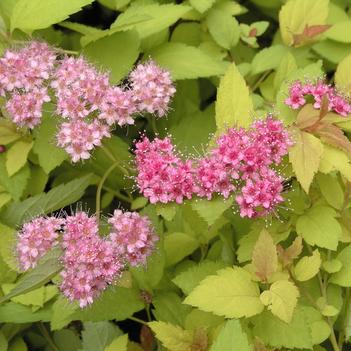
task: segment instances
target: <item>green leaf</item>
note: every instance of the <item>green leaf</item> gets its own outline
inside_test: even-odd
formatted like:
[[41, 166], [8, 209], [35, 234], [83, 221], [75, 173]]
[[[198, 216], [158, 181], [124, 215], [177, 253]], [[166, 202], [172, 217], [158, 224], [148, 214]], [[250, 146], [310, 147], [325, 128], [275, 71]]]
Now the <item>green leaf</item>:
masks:
[[269, 290], [263, 291], [260, 297], [263, 304], [266, 305], [271, 312], [286, 323], [290, 323], [297, 303], [297, 299], [299, 296], [299, 292], [296, 286], [291, 282], [287, 280], [280, 280], [275, 282], [271, 285]]
[[299, 235], [301, 235], [306, 242], [311, 245], [315, 245], [332, 250], [336, 250], [338, 245], [339, 238], [341, 237], [342, 231], [341, 227], [337, 220], [335, 219], [336, 215], [335, 211], [331, 207], [320, 205], [315, 205], [306, 211], [302, 216], [298, 217], [296, 224], [296, 230]]
[[349, 33], [351, 30], [351, 20], [346, 20], [348, 21], [344, 21], [333, 24], [333, 25], [325, 34], [325, 36], [329, 39], [344, 43], [351, 43], [351, 40], [349, 36], [344, 33]]
[[228, 13], [222, 10], [215, 9], [211, 9], [208, 13], [206, 19], [206, 23], [209, 31], [216, 43], [220, 46], [228, 50], [233, 47], [238, 43], [240, 35], [240, 29], [237, 20]]
[[252, 262], [256, 274], [260, 279], [262, 281], [267, 281], [276, 271], [278, 267], [278, 257], [276, 247], [272, 237], [267, 230], [263, 229], [260, 234], [256, 243], [253, 250], [252, 258]]
[[44, 1], [38, 0], [18, 0], [13, 9], [11, 17], [11, 31], [17, 28], [26, 32], [30, 32], [36, 29], [40, 29], [48, 27], [53, 24], [63, 21], [70, 15], [79, 11], [82, 7], [92, 3], [93, 0], [58, 1], [54, 0], [48, 0]]
[[321, 0], [317, 2], [313, 0], [289, 0], [281, 9], [279, 13], [279, 22], [281, 34], [284, 43], [288, 45], [294, 45], [294, 35], [302, 34], [306, 26], [320, 25], [325, 24], [328, 14], [328, 10], [329, 0]]
[[8, 349], [8, 342], [3, 333], [0, 330], [0, 350], [5, 351], [9, 350]]
[[280, 64], [283, 58], [286, 54], [288, 49], [282, 45], [274, 45], [259, 51], [255, 56], [252, 61], [251, 72], [252, 75], [262, 73], [266, 71], [276, 69]]
[[347, 56], [351, 53], [351, 48], [349, 44], [340, 43], [330, 40], [327, 40], [327, 39], [313, 45], [313, 51], [317, 53], [320, 56], [327, 60], [336, 65], [340, 62]]
[[351, 268], [350, 264], [351, 256], [351, 245], [349, 245], [343, 249], [337, 256], [337, 260], [341, 262], [342, 266], [340, 270], [332, 275], [330, 279], [330, 282], [344, 287], [350, 287], [351, 285]]
[[191, 236], [187, 234], [180, 232], [177, 232], [166, 235], [164, 239], [164, 250], [165, 248], [167, 266], [172, 265], [180, 261], [185, 257], [192, 253], [199, 245], [199, 242]]
[[171, 72], [172, 78], [176, 80], [181, 79], [192, 79], [202, 77], [209, 77], [223, 74], [225, 70], [225, 65], [221, 62], [212, 58], [201, 50], [197, 48], [180, 43], [166, 43], [154, 49], [148, 53], [156, 62]]
[[340, 271], [343, 266], [343, 264], [340, 260], [336, 259], [331, 259], [333, 260], [324, 261], [322, 265], [323, 268], [326, 272], [331, 273], [335, 273]]
[[298, 281], [306, 281], [314, 277], [319, 271], [321, 264], [321, 258], [318, 249], [317, 249], [313, 252], [312, 256], [306, 256], [304, 257], [299, 260], [294, 268], [294, 272], [295, 276]]
[[201, 13], [203, 13], [212, 7], [212, 6], [215, 2], [215, 0], [191, 0], [189, 1], [192, 6], [195, 9]]
[[20, 225], [29, 218], [31, 218], [39, 214], [49, 213], [60, 209], [79, 200], [83, 195], [85, 190], [90, 184], [92, 176], [90, 174], [80, 178], [76, 179], [66, 184], [59, 185], [59, 186], [52, 189], [47, 193], [37, 195], [20, 202], [16, 202], [7, 207], [7, 208], [0, 216], [3, 222], [11, 226]]
[[[334, 77], [336, 86], [343, 92], [348, 95], [351, 91], [351, 82], [350, 84], [351, 78], [351, 55], [347, 55], [338, 65]], [[345, 37], [345, 32], [344, 35]]]
[[184, 294], [189, 295], [192, 290], [204, 279], [209, 275], [214, 275], [220, 269], [224, 268], [224, 263], [220, 262], [207, 261], [205, 260], [183, 272], [179, 274], [172, 280], [184, 293]]
[[228, 128], [236, 126], [248, 127], [252, 121], [252, 117], [253, 105], [250, 97], [248, 88], [244, 79], [239, 72], [234, 63], [229, 66], [229, 67], [221, 81], [217, 91], [216, 112], [216, 122], [218, 131], [221, 132]]
[[[161, 5], [157, 4], [153, 4], [149, 5], [138, 5], [130, 6], [126, 11], [119, 15], [116, 21], [112, 24], [111, 29], [126, 26], [125, 29], [135, 28], [141, 39], [149, 36], [155, 33], [157, 33], [167, 28], [179, 20], [179, 18], [191, 9], [189, 6], [170, 4], [165, 4]], [[138, 24], [129, 24], [135, 21], [142, 18], [147, 19]]]
[[110, 343], [108, 347], [106, 347], [104, 351], [128, 351], [127, 347], [128, 341], [128, 334], [126, 334], [121, 336], [120, 336], [115, 339]]
[[111, 344], [114, 339], [122, 334], [118, 327], [111, 323], [107, 321], [104, 321], [95, 323], [88, 322], [84, 323], [84, 329], [82, 332], [82, 342], [84, 351], [105, 351], [105, 348]]
[[207, 222], [208, 226], [212, 226], [221, 216], [226, 210], [232, 206], [233, 202], [233, 198], [231, 197], [228, 199], [223, 200], [222, 197], [217, 196], [209, 201], [204, 199], [197, 199], [191, 203], [192, 208], [198, 213], [200, 217], [204, 219]]
[[344, 195], [343, 190], [337, 176], [332, 175], [318, 174], [317, 177], [317, 181], [323, 196], [329, 204], [335, 208], [340, 210], [343, 206], [344, 202]]
[[190, 351], [193, 340], [193, 331], [184, 330], [177, 326], [163, 322], [159, 322], [153, 321], [155, 322], [149, 322], [148, 325], [155, 334], [158, 340], [160, 340], [165, 347], [171, 351]]
[[254, 325], [253, 330], [253, 334], [261, 340], [265, 344], [279, 349], [283, 348], [293, 349], [297, 348], [302, 349], [312, 349], [312, 341], [311, 330], [307, 318], [307, 314], [302, 307], [297, 307], [294, 312], [291, 322], [289, 324], [275, 316], [270, 311], [265, 311], [259, 315], [252, 318], [251, 321]]
[[[16, 337], [11, 343], [8, 349], [8, 351], [28, 351], [27, 345], [26, 344], [21, 337]], [[67, 351], [69, 351], [68, 349]]]
[[183, 303], [189, 304], [202, 310], [208, 312], [213, 312], [214, 314], [228, 318], [233, 318], [250, 317], [263, 311], [263, 305], [259, 298], [259, 289], [257, 283], [251, 281], [251, 276], [249, 272], [239, 267], [221, 269], [216, 275], [209, 276], [200, 282], [200, 283], [190, 294]]
[[12, 198], [15, 200], [19, 200], [23, 193], [27, 185], [28, 179], [30, 176], [30, 170], [27, 164], [19, 170], [16, 174], [9, 178], [6, 168], [6, 162], [4, 154], [0, 154], [0, 185], [3, 186], [6, 191], [11, 194]]
[[296, 130], [295, 137], [295, 144], [290, 148], [289, 155], [289, 159], [292, 165], [294, 171], [299, 182], [304, 190], [308, 193], [311, 184], [315, 173], [318, 171], [320, 162], [323, 152], [323, 145], [321, 141], [317, 138], [311, 134], [298, 130]]
[[80, 339], [78, 335], [72, 330], [67, 329], [63, 329], [63, 330], [56, 331], [53, 335], [53, 339], [55, 343], [59, 350], [70, 351], [76, 351], [81, 349], [82, 348], [82, 344]]
[[[97, 64], [102, 66], [103, 69], [110, 71], [111, 83], [117, 83], [127, 75], [138, 57], [140, 42], [138, 34], [134, 31], [126, 31], [124, 32], [120, 32], [104, 37], [93, 42], [84, 47], [83, 52], [86, 56]], [[116, 55], [116, 52], [123, 52], [123, 55]]]
[[26, 164], [28, 155], [33, 145], [33, 142], [29, 142], [20, 140], [10, 147], [10, 148], [6, 153], [6, 166], [7, 172], [10, 177], [14, 175], [16, 173]]
[[282, 58], [281, 59], [278, 67], [277, 68], [276, 73], [274, 77], [274, 87], [276, 91], [278, 90], [285, 79], [290, 75], [297, 69], [297, 65], [296, 60], [293, 55], [289, 52], [286, 52]]
[[2, 145], [6, 145], [15, 141], [20, 138], [21, 138], [21, 134], [19, 134], [16, 128], [16, 125], [4, 119], [0, 119], [0, 137], [1, 143]]
[[57, 128], [55, 119], [50, 115], [45, 115], [43, 118], [39, 127], [35, 129], [36, 137], [33, 149], [34, 153], [38, 155], [40, 165], [47, 174], [48, 174], [55, 168], [61, 164], [67, 157], [67, 153], [62, 149], [56, 146], [54, 136], [56, 132]]
[[324, 144], [324, 151], [320, 163], [319, 170], [323, 173], [327, 174], [333, 171], [338, 171], [349, 181], [351, 181], [351, 166], [350, 161], [348, 157], [344, 152], [340, 150]]
[[240, 321], [236, 320], [228, 320], [222, 328], [219, 333], [209, 351], [250, 351], [254, 349], [250, 344], [246, 335], [240, 323]]
[[177, 206], [173, 203], [171, 203], [165, 204], [160, 203], [156, 205], [156, 211], [157, 215], [161, 216], [168, 221], [172, 221], [176, 214]]
[[61, 264], [59, 259], [62, 253], [60, 249], [56, 248], [50, 251], [44, 256], [40, 260], [37, 266], [23, 275], [16, 285], [16, 287], [9, 293], [0, 299], [0, 304], [5, 302], [12, 298], [29, 292], [45, 284], [51, 280], [62, 268]]

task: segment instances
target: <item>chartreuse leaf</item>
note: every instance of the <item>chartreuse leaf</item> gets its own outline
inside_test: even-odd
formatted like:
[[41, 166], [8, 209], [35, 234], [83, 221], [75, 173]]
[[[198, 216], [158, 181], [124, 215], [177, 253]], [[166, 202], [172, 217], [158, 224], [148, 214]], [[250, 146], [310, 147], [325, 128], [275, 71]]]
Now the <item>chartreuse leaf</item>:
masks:
[[0, 304], [7, 301], [14, 297], [27, 293], [40, 287], [51, 280], [62, 268], [61, 264], [59, 259], [62, 253], [59, 248], [54, 248], [41, 258], [37, 266], [23, 275], [16, 285], [14, 289], [12, 290], [6, 295], [0, 299]]
[[209, 275], [214, 275], [220, 269], [224, 268], [224, 263], [220, 262], [207, 261], [205, 260], [183, 272], [177, 275], [172, 281], [187, 295], [205, 278]]
[[215, 0], [191, 0], [189, 1], [192, 6], [193, 7], [198, 11], [201, 13], [203, 13], [209, 9], [215, 2]]
[[177, 326], [163, 322], [158, 322], [154, 321], [147, 324], [155, 334], [157, 339], [161, 341], [166, 348], [171, 351], [191, 351], [191, 347], [193, 340], [193, 331], [185, 330]]
[[347, 20], [345, 21], [340, 21], [334, 24], [333, 25], [325, 34], [326, 37], [331, 40], [343, 43], [351, 43], [351, 40], [349, 36], [344, 33], [349, 33], [351, 30], [351, 20]]
[[[348, 95], [351, 91], [351, 54], [347, 56], [338, 64], [335, 74], [334, 78], [336, 86], [343, 92]], [[345, 32], [343, 34], [345, 37]]]
[[320, 162], [323, 152], [323, 145], [321, 141], [313, 135], [296, 129], [295, 132], [295, 144], [290, 148], [289, 155], [289, 159], [292, 165], [294, 171], [299, 182], [304, 190], [308, 193], [311, 184], [314, 176], [317, 171], [318, 171]]
[[17, 141], [14, 145], [12, 145], [6, 153], [6, 167], [8, 175], [11, 177], [25, 165], [27, 161], [27, 157], [33, 145], [33, 142], [26, 141], [22, 140], [19, 140], [21, 141]]
[[330, 207], [321, 205], [315, 205], [309, 209], [297, 219], [296, 226], [296, 230], [299, 235], [301, 235], [306, 242], [311, 245], [315, 245], [332, 250], [336, 250], [340, 236], [341, 238], [342, 230], [340, 224], [335, 218], [336, 214], [335, 210]]
[[317, 249], [313, 252], [312, 256], [306, 256], [304, 257], [299, 260], [294, 268], [294, 272], [295, 276], [298, 281], [306, 281], [314, 277], [319, 271], [321, 264], [321, 258], [318, 249]]
[[350, 263], [351, 257], [351, 245], [349, 245], [346, 247], [338, 254], [337, 259], [341, 262], [342, 266], [340, 270], [332, 275], [330, 279], [330, 283], [331, 282], [338, 285], [346, 287], [350, 287], [351, 285], [351, 267]]
[[35, 142], [33, 148], [34, 153], [38, 155], [40, 165], [47, 174], [48, 174], [55, 168], [61, 164], [67, 157], [67, 153], [62, 149], [56, 146], [56, 142], [54, 138], [55, 134], [57, 128], [55, 119], [50, 115], [45, 115], [42, 119], [41, 123], [39, 127], [35, 129], [36, 137]]
[[18, 0], [13, 9], [11, 17], [11, 31], [17, 28], [27, 32], [48, 27], [53, 24], [63, 21], [70, 15], [80, 10], [84, 6], [90, 4], [93, 0], [58, 1], [54, 0], [48, 0], [44, 1], [38, 0]]
[[269, 290], [264, 291], [260, 296], [262, 303], [267, 306], [270, 311], [279, 318], [287, 323], [290, 323], [297, 303], [297, 299], [299, 296], [299, 292], [296, 286], [291, 282], [287, 280], [280, 280], [275, 282], [271, 285]]
[[286, 45], [294, 45], [294, 35], [302, 34], [306, 26], [321, 25], [325, 24], [328, 14], [328, 8], [329, 0], [322, 0], [317, 2], [313, 0], [289, 0], [281, 9], [279, 13], [279, 22], [282, 39]]
[[307, 317], [308, 313], [301, 307], [297, 306], [294, 311], [291, 322], [287, 323], [275, 316], [270, 311], [265, 311], [259, 315], [254, 317], [250, 320], [253, 324], [253, 335], [261, 339], [263, 343], [278, 349], [282, 348], [295, 349], [293, 348], [306, 349], [312, 349], [313, 344], [312, 340], [311, 329]]
[[212, 312], [217, 315], [232, 318], [249, 317], [262, 312], [264, 307], [259, 298], [259, 289], [257, 283], [251, 281], [251, 274], [239, 266], [232, 268], [226, 268], [218, 271], [216, 275], [209, 276], [200, 282], [200, 283], [190, 294], [183, 303], [189, 304], [207, 312]]
[[326, 272], [331, 273], [335, 273], [340, 271], [343, 266], [343, 264], [340, 260], [336, 259], [331, 259], [333, 260], [324, 261], [322, 265], [323, 268]]
[[199, 245], [199, 242], [191, 236], [185, 233], [180, 232], [177, 232], [166, 235], [164, 241], [164, 250], [165, 248], [167, 266], [172, 265], [180, 261], [185, 257], [192, 253]]
[[[130, 6], [126, 11], [119, 15], [116, 21], [112, 24], [111, 29], [125, 26], [126, 24], [130, 26], [123, 29], [135, 28], [141, 38], [145, 38], [162, 30], [167, 28], [178, 20], [178, 19], [192, 8], [184, 5], [166, 4], [161, 5], [157, 4], [152, 4], [150, 5], [138, 5]], [[145, 20], [135, 24], [129, 24], [137, 21], [139, 19], [143, 19]]]
[[206, 221], [209, 226], [213, 225], [228, 208], [230, 208], [233, 203], [233, 199], [231, 196], [229, 199], [223, 200], [223, 197], [217, 196], [210, 200], [210, 201], [202, 199], [197, 199], [191, 203], [192, 207], [199, 215], [202, 218]]
[[340, 210], [344, 203], [344, 195], [343, 190], [337, 176], [330, 174], [323, 174], [319, 173], [317, 176], [317, 181], [322, 194], [328, 203], [335, 208]]
[[233, 47], [238, 43], [240, 35], [240, 30], [239, 25], [236, 19], [230, 15], [230, 13], [218, 9], [212, 8], [208, 13], [206, 17], [206, 23], [209, 31], [216, 43], [222, 47], [228, 50]]
[[122, 333], [119, 328], [110, 322], [105, 321], [95, 323], [89, 322], [84, 323], [84, 329], [82, 332], [82, 342], [84, 351], [105, 351], [105, 348], [110, 345], [113, 340], [117, 337], [121, 335]]
[[253, 104], [249, 94], [249, 91], [245, 81], [233, 62], [228, 68], [225, 74], [221, 79], [217, 92], [216, 111], [216, 120], [217, 130], [221, 132], [226, 129], [234, 126], [245, 127], [249, 126], [252, 121]]
[[11, 123], [8, 121], [2, 118], [0, 121], [0, 140], [2, 145], [6, 145], [17, 140], [21, 138], [21, 134], [17, 131], [15, 124]]
[[276, 73], [274, 77], [274, 86], [275, 90], [278, 90], [285, 79], [293, 72], [297, 69], [297, 65], [296, 60], [293, 55], [289, 52], [286, 52], [282, 58], [281, 59], [278, 67], [277, 68]]
[[128, 339], [128, 335], [126, 334], [121, 336], [120, 336], [113, 340], [104, 350], [105, 351], [127, 351]]
[[0, 216], [2, 221], [11, 226], [21, 225], [27, 218], [30, 218], [39, 214], [43, 214], [52, 212], [62, 208], [80, 199], [83, 195], [85, 190], [90, 184], [92, 177], [90, 174], [74, 180], [66, 184], [62, 184], [52, 189], [47, 193], [40, 194], [20, 202], [16, 202], [7, 207], [7, 208]]
[[182, 79], [192, 79], [200, 77], [207, 77], [220, 75], [224, 73], [226, 66], [221, 62], [213, 58], [198, 48], [181, 43], [173, 43], [172, 42], [163, 44], [152, 50], [148, 54], [157, 62], [162, 66], [170, 71], [173, 79], [175, 80]]
[[349, 181], [351, 181], [351, 166], [350, 161], [348, 157], [344, 152], [340, 150], [324, 144], [324, 149], [320, 164], [318, 169], [323, 173], [329, 173], [333, 171], [338, 171]]
[[213, 343], [209, 351], [238, 351], [236, 350], [245, 351], [252, 351], [253, 349], [248, 340], [247, 336], [243, 330], [239, 320], [228, 320], [224, 325]]
[[267, 230], [263, 229], [260, 234], [254, 248], [252, 256], [252, 262], [256, 274], [260, 279], [262, 281], [267, 281], [271, 276], [277, 270], [278, 266], [278, 257], [276, 247], [272, 237]]
[[288, 48], [282, 45], [274, 45], [259, 51], [255, 56], [252, 62], [251, 74], [258, 74], [270, 70], [277, 68], [281, 62], [281, 61], [284, 56], [288, 51]]
[[[138, 34], [136, 31], [131, 30], [129, 31], [115, 33], [92, 42], [85, 47], [83, 51], [85, 55], [97, 64], [110, 71], [111, 82], [116, 83], [126, 76], [132, 67], [139, 55], [139, 48], [140, 42]], [[116, 55], [116, 51], [119, 52], [123, 51], [123, 55]]]

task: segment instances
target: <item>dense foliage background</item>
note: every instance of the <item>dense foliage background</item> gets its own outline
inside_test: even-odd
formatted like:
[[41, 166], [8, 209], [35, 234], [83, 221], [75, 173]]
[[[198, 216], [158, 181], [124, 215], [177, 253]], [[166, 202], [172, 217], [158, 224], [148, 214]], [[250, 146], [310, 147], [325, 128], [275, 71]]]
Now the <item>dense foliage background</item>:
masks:
[[[351, 93], [351, 5], [349, 0], [251, 0], [247, 1], [211, 0], [170, 1], [158, 0], [0, 0], [0, 54], [33, 38], [47, 42], [72, 55], [82, 54], [99, 67], [110, 71], [113, 83], [121, 82], [137, 62], [151, 58], [171, 72], [177, 91], [167, 118], [157, 119], [149, 115], [139, 116], [133, 126], [116, 129], [113, 137], [104, 142], [105, 152], [98, 147], [89, 160], [73, 165], [64, 151], [55, 145], [54, 135], [57, 123], [49, 104], [40, 126], [30, 132], [11, 123], [1, 101], [3, 116], [0, 120], [0, 296], [0, 350], [109, 351], [115, 350], [226, 351], [285, 349], [340, 350], [347, 347], [351, 335], [350, 302], [351, 272], [351, 181], [350, 146], [347, 136], [351, 129], [350, 118], [312, 109], [292, 110], [284, 103], [291, 81], [325, 78], [346, 94]], [[116, 160], [133, 169], [133, 143], [144, 132], [152, 138], [169, 134], [183, 155], [203, 154], [214, 137], [233, 125], [247, 127], [253, 119], [271, 113], [286, 124], [295, 142], [281, 170], [286, 179], [285, 204], [274, 215], [259, 219], [242, 219], [232, 199], [192, 200], [182, 204], [152, 205], [137, 192], [133, 176], [127, 177], [117, 168], [109, 174], [102, 188], [102, 211], [106, 216], [118, 208], [140, 211], [152, 220], [160, 240], [146, 267], [129, 269], [116, 286], [108, 288], [92, 306], [82, 309], [66, 300], [54, 284], [58, 279], [55, 253], [47, 256], [39, 267], [24, 275], [19, 272], [14, 251], [17, 229], [32, 217], [61, 210], [69, 212], [82, 208], [94, 214], [96, 193], [106, 172]], [[327, 125], [326, 129], [311, 128], [321, 116]]]

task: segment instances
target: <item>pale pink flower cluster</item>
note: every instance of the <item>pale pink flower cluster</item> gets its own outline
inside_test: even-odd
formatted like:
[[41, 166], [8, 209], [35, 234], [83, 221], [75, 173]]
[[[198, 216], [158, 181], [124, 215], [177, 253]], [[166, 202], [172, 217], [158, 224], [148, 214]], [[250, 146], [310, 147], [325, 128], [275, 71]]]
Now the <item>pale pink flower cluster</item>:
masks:
[[18, 50], [7, 50], [0, 60], [0, 94], [6, 98], [6, 108], [13, 122], [20, 127], [26, 127], [32, 129], [40, 124], [44, 102], [50, 102], [50, 96], [55, 96], [56, 114], [66, 120], [60, 126], [57, 135], [57, 144], [66, 150], [73, 162], [89, 158], [95, 146], [100, 146], [104, 137], [110, 137], [113, 126], [117, 124], [121, 126], [134, 124], [134, 117], [139, 113], [152, 113], [159, 117], [164, 116], [175, 90], [169, 73], [159, 67], [152, 61], [139, 65], [131, 72], [129, 86], [122, 87], [110, 85], [109, 74], [100, 72], [82, 57], [71, 57], [59, 55], [45, 43], [33, 42]]
[[99, 236], [99, 229], [96, 217], [83, 212], [78, 212], [74, 215], [65, 218], [45, 217], [39, 217], [25, 224], [18, 235], [17, 254], [21, 269], [27, 270], [36, 266], [40, 258], [56, 245], [60, 244], [63, 251], [60, 261], [62, 265], [60, 289], [67, 298], [72, 301], [78, 301], [80, 306], [84, 307], [90, 304], [111, 284], [117, 281], [128, 265], [134, 266], [145, 265], [148, 258], [155, 248], [155, 243], [158, 239], [147, 217], [141, 216], [137, 213], [124, 212], [117, 210], [109, 221], [111, 225], [111, 234], [104, 237]]
[[64, 220], [60, 218], [50, 217], [38, 217], [29, 222], [25, 223], [18, 234], [18, 241], [16, 249], [17, 255], [21, 269], [24, 270], [35, 267], [39, 259], [58, 243], [59, 234], [61, 227], [64, 223]]
[[346, 98], [341, 95], [337, 92], [335, 88], [328, 84], [320, 80], [315, 83], [308, 82], [303, 84], [301, 81], [296, 81], [290, 86], [289, 91], [289, 95], [287, 99], [285, 99], [285, 104], [289, 106], [293, 109], [298, 109], [305, 105], [308, 101], [308, 98], [311, 97], [314, 108], [318, 109], [321, 107], [321, 103], [324, 96], [327, 98], [328, 104], [328, 110], [336, 113], [343, 116], [346, 116], [351, 113], [351, 105]]
[[215, 193], [227, 198], [234, 192], [238, 193], [236, 200], [240, 208], [240, 214], [244, 217], [252, 217], [263, 216], [273, 211], [283, 200], [281, 193], [283, 189], [281, 183], [283, 179], [271, 167], [280, 163], [283, 156], [287, 154], [289, 148], [292, 144], [288, 134], [281, 122], [269, 116], [264, 120], [259, 120], [253, 123], [250, 129], [240, 129], [232, 128], [217, 139], [217, 146], [201, 159], [184, 161], [175, 155], [174, 147], [169, 138], [163, 140], [155, 139], [152, 143], [145, 136], [136, 146], [137, 184], [142, 194], [149, 199], [151, 203], [161, 202], [165, 203], [173, 201], [180, 203], [186, 198], [190, 199], [194, 195], [205, 197], [210, 200]]
[[111, 241], [113, 242], [119, 255], [125, 259], [131, 266], [145, 265], [147, 258], [153, 251], [155, 243], [158, 239], [153, 230], [150, 220], [145, 216], [141, 216], [135, 212], [123, 212], [120, 210], [115, 210], [113, 216], [108, 221], [112, 226], [112, 230], [110, 236]]
[[0, 95], [7, 99], [6, 108], [10, 116], [14, 123], [21, 127], [33, 128], [40, 123], [42, 114], [42, 107], [44, 103], [50, 101], [47, 89], [48, 82], [54, 70], [56, 56], [53, 50], [45, 43], [31, 42], [29, 45], [17, 51], [7, 50], [2, 58], [0, 58]]
[[140, 64], [131, 72], [130, 77], [131, 84], [133, 91], [133, 97], [137, 104], [139, 110], [155, 114], [159, 117], [164, 116], [167, 112], [170, 101], [176, 91], [169, 72], [160, 68], [152, 61], [150, 61], [145, 64]]

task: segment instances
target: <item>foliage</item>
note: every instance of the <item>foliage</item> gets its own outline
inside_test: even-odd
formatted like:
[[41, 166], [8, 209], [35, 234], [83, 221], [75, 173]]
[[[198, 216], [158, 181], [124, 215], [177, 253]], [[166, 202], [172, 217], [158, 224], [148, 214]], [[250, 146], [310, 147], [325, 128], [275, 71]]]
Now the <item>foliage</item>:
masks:
[[[59, 119], [50, 103], [45, 103], [41, 125], [31, 131], [16, 127], [10, 120], [4, 96], [0, 100], [0, 351], [48, 350], [63, 351], [232, 351], [255, 351], [296, 349], [341, 351], [349, 347], [351, 335], [350, 309], [351, 283], [351, 113], [344, 116], [331, 109], [324, 98], [317, 107], [309, 97], [303, 107], [291, 108], [286, 104], [293, 82], [315, 83], [322, 78], [334, 84], [343, 97], [351, 94], [351, 8], [348, 0], [189, 0], [185, 1], [165, 0], [0, 0], [0, 54], [33, 39], [47, 42], [57, 48], [59, 55], [84, 56], [100, 70], [110, 72], [112, 83], [127, 84], [126, 76], [137, 63], [151, 59], [170, 72], [177, 90], [166, 117], [158, 118], [150, 114], [138, 115], [134, 125], [115, 129], [111, 138], [95, 149], [90, 159], [72, 165], [66, 153], [56, 145], [55, 136]], [[231, 127], [246, 127], [269, 113], [283, 121], [294, 142], [277, 170], [284, 179], [283, 205], [274, 213], [263, 218], [240, 218], [234, 196], [186, 199], [183, 203], [153, 204], [136, 191], [134, 145], [142, 133], [152, 139], [170, 134], [183, 159], [205, 154], [213, 148], [215, 138]], [[92, 305], [82, 309], [62, 296], [56, 286], [60, 281], [60, 249], [56, 248], [43, 257], [35, 268], [25, 273], [20, 271], [15, 257], [16, 231], [26, 222], [36, 216], [77, 212], [81, 209], [102, 214], [99, 224], [101, 233], [107, 234], [107, 217], [117, 208], [136, 211], [149, 218], [159, 238], [156, 249], [144, 267], [132, 267], [102, 293]], [[3, 68], [0, 60], [0, 89]]]

